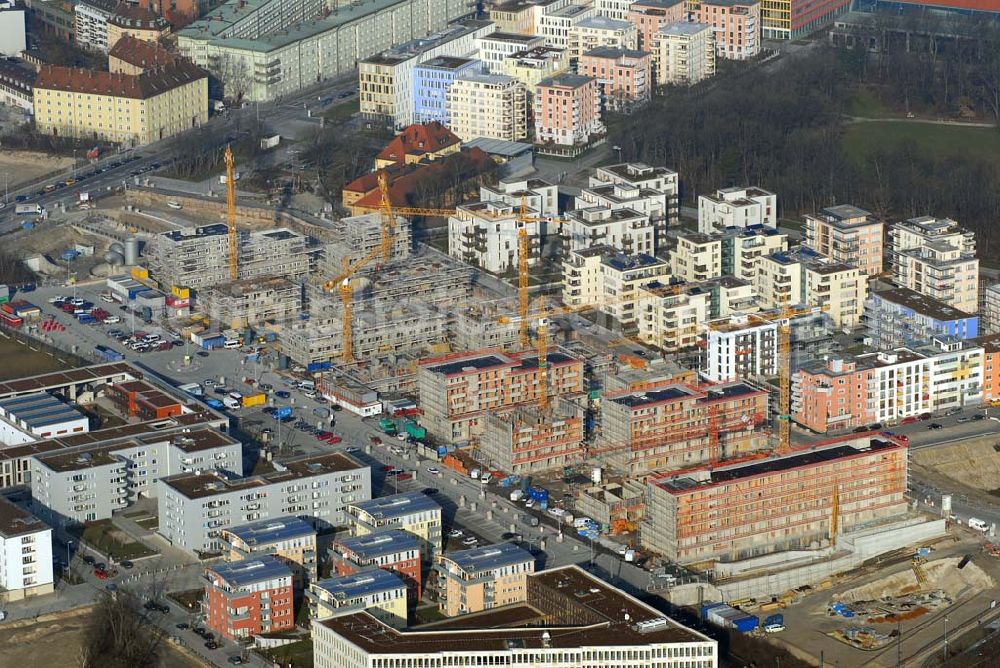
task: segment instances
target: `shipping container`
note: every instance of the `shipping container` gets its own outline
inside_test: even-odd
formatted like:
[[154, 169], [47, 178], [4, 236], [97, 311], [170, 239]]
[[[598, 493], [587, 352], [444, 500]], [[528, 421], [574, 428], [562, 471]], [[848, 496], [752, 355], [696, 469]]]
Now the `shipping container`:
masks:
[[705, 620], [718, 626], [735, 629], [743, 633], [750, 633], [759, 626], [759, 619], [755, 616], [749, 614], [723, 603], [708, 604], [702, 607], [702, 615]]
[[307, 366], [307, 372], [311, 374], [329, 370], [332, 368], [332, 362], [328, 360], [329, 361], [315, 362], [309, 363]]
[[265, 393], [259, 392], [254, 394], [244, 395], [242, 402], [243, 407], [248, 407], [261, 406], [265, 404], [267, 398]]
[[15, 208], [15, 215], [40, 215], [42, 212], [42, 208], [40, 204], [34, 203], [36, 204], [17, 204]]
[[121, 353], [103, 345], [97, 345], [95, 348], [95, 352], [102, 360], [109, 362], [115, 362], [124, 360], [125, 356]]
[[17, 329], [22, 327], [24, 322], [22, 318], [18, 316], [2, 311], [0, 311], [0, 327], [11, 329]]
[[426, 436], [427, 433], [425, 428], [412, 421], [407, 421], [404, 426], [404, 431], [410, 436], [418, 440], [423, 440]]
[[133, 266], [130, 271], [132, 278], [138, 281], [147, 280], [149, 279], [149, 271], [147, 268], [139, 266]]

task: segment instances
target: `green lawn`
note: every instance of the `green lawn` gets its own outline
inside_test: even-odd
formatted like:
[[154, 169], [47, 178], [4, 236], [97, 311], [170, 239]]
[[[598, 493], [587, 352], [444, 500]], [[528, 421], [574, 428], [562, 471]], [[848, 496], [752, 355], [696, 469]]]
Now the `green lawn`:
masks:
[[348, 119], [355, 114], [359, 112], [359, 100], [355, 99], [336, 105], [332, 106], [322, 114], [327, 120], [336, 123], [344, 121]]
[[277, 648], [266, 650], [260, 650], [259, 653], [265, 656], [283, 667], [300, 668], [312, 668], [313, 664], [313, 644], [311, 639], [297, 641]]
[[939, 155], [980, 156], [1000, 163], [1000, 131], [989, 128], [938, 125], [927, 123], [909, 122], [879, 121], [856, 123], [847, 125], [844, 136], [845, 147], [849, 155], [855, 159], [860, 159], [866, 154], [878, 148], [895, 146], [903, 142], [914, 142], [921, 151]]
[[878, 98], [870, 88], [862, 87], [857, 89], [851, 99], [851, 104], [849, 112], [853, 116], [865, 118], [880, 118], [893, 117], [898, 115], [889, 110]]

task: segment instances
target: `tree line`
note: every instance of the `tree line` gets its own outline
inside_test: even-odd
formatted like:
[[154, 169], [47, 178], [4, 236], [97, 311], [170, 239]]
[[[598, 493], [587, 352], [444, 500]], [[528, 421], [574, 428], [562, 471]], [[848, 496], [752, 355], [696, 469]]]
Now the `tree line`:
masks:
[[[629, 117], [610, 118], [610, 142], [622, 148], [623, 158], [668, 166], [680, 172], [683, 200], [695, 203], [698, 195], [735, 185], [755, 185], [778, 193], [782, 216], [793, 217], [835, 204], [852, 203], [890, 220], [925, 215], [954, 218], [979, 235], [981, 254], [1000, 252], [1000, 239], [993, 227], [1000, 213], [1000, 159], [972, 155], [932, 154], [905, 143], [851, 157], [844, 148], [843, 136], [858, 86], [876, 78], [888, 87], [905, 75], [890, 67], [869, 67], [873, 54], [814, 45], [807, 54], [788, 55], [770, 67], [724, 73], [700, 86], [671, 89]], [[983, 65], [976, 77], [985, 78], [991, 65]], [[982, 62], [1000, 61], [1000, 55], [994, 54]], [[953, 59], [950, 54], [939, 54], [940, 61]]]

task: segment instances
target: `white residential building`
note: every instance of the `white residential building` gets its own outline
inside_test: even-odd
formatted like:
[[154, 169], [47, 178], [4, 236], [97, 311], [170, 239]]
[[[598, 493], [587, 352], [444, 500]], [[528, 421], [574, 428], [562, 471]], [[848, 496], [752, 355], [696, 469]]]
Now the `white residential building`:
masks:
[[[617, 163], [596, 168], [593, 174], [589, 177], [588, 188], [582, 191], [580, 198], [615, 208], [630, 208], [649, 216], [656, 229], [655, 243], [657, 252], [661, 250], [666, 239], [668, 226], [677, 222], [679, 218], [679, 176], [677, 172], [664, 167], [656, 167], [641, 163]], [[610, 184], [621, 188], [607, 188]]]
[[582, 21], [595, 17], [597, 13], [593, 6], [578, 4], [570, 4], [554, 8], [547, 8], [538, 19], [536, 33], [545, 39], [546, 44], [560, 48], [568, 48], [570, 40], [570, 31]]
[[52, 537], [51, 528], [4, 497], [0, 497], [0, 603], [19, 600], [29, 597], [54, 592]]
[[107, 53], [110, 47], [108, 43], [108, 21], [115, 12], [116, 4], [113, 0], [82, 0], [74, 6], [75, 36], [75, 42], [85, 49]]
[[601, 16], [594, 16], [579, 21], [573, 26], [569, 28], [567, 46], [571, 59], [579, 59], [584, 53], [600, 47], [607, 47], [636, 50], [638, 40], [638, 30], [636, 25], [628, 21], [611, 19]]
[[689, 286], [676, 286], [654, 283], [640, 288], [637, 304], [638, 336], [640, 340], [665, 351], [671, 351], [692, 348], [698, 344], [704, 324], [707, 320], [711, 305], [711, 293], [697, 285]]
[[504, 60], [516, 53], [545, 46], [546, 42], [542, 36], [494, 31], [490, 31], [478, 36], [475, 41], [475, 49], [487, 72], [502, 73]]
[[563, 263], [563, 301], [568, 307], [591, 306], [609, 315], [621, 324], [631, 324], [636, 321], [637, 303], [642, 286], [654, 283], [670, 283], [670, 276], [667, 263], [661, 259], [645, 254], [626, 255], [608, 245], [599, 245], [571, 252]]
[[753, 378], [771, 378], [778, 374], [778, 324], [774, 322], [764, 322], [742, 315], [734, 315], [727, 321], [710, 323], [707, 333], [707, 351], [702, 375], [711, 382], [723, 382]]
[[676, 85], [687, 86], [695, 84], [714, 75], [716, 71], [716, 48], [713, 28], [709, 25], [679, 21], [662, 26], [652, 39], [651, 49], [653, 56], [654, 71], [659, 85]]
[[568, 250], [574, 251], [604, 244], [609, 245], [627, 254], [653, 254], [655, 250], [655, 227], [648, 216], [629, 208], [612, 209], [604, 206], [591, 206], [566, 212], [563, 225], [563, 233], [568, 239]]
[[595, 0], [594, 5], [599, 15], [613, 19], [624, 21], [628, 19], [629, 12], [634, 0]]
[[[496, 186], [481, 186], [479, 200], [484, 201], [500, 201], [512, 206], [520, 207], [522, 199], [528, 208], [537, 212], [540, 217], [554, 217], [559, 215], [558, 187], [542, 179], [534, 178], [508, 178], [500, 180]], [[545, 234], [551, 231], [543, 228], [540, 233]]]
[[722, 262], [722, 250], [723, 240], [721, 235], [709, 235], [698, 232], [686, 232], [678, 235], [676, 245], [669, 253], [671, 273], [679, 279], [688, 282], [697, 282], [706, 281], [723, 275]]
[[974, 233], [961, 227], [953, 220], [924, 216], [893, 224], [889, 233], [889, 251], [893, 274], [893, 282], [938, 300], [967, 313], [976, 313], [979, 309], [979, 260], [975, 257], [976, 245]]
[[[529, 267], [537, 262], [540, 246], [539, 223], [535, 221], [522, 222], [518, 220], [519, 205], [515, 206], [502, 201], [489, 201], [466, 204], [458, 207], [454, 216], [450, 217], [448, 222], [449, 238], [449, 254], [453, 257], [491, 273], [500, 274], [516, 271], [520, 255], [519, 244], [519, 230], [524, 229], [527, 235]], [[534, 209], [529, 209], [528, 216], [538, 216]]]
[[0, 55], [11, 57], [19, 56], [26, 48], [26, 12], [23, 3], [19, 4], [11, 0], [0, 0]]
[[852, 328], [860, 324], [868, 289], [867, 277], [858, 267], [832, 262], [808, 248], [799, 246], [787, 252], [779, 252], [757, 258], [757, 275], [753, 283], [762, 309], [772, 309], [803, 304], [823, 308], [825, 313], [837, 328]]
[[457, 77], [447, 92], [447, 106], [450, 120], [449, 128], [464, 141], [482, 138], [516, 141], [528, 137], [528, 92], [526, 86], [516, 78], [499, 74], [465, 73]]
[[706, 234], [725, 232], [727, 228], [743, 228], [759, 225], [777, 228], [777, 199], [775, 194], [756, 187], [732, 187], [718, 190], [714, 195], [700, 195], [698, 199], [698, 231]]

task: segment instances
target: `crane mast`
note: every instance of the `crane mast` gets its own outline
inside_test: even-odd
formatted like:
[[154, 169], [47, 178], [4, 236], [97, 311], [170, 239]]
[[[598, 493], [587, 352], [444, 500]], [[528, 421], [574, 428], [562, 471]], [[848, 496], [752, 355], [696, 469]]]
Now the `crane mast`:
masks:
[[234, 159], [231, 146], [227, 145], [225, 153], [225, 160], [227, 179], [227, 220], [228, 242], [228, 260], [230, 279], [235, 282], [238, 278], [238, 242], [236, 226], [236, 201]]

